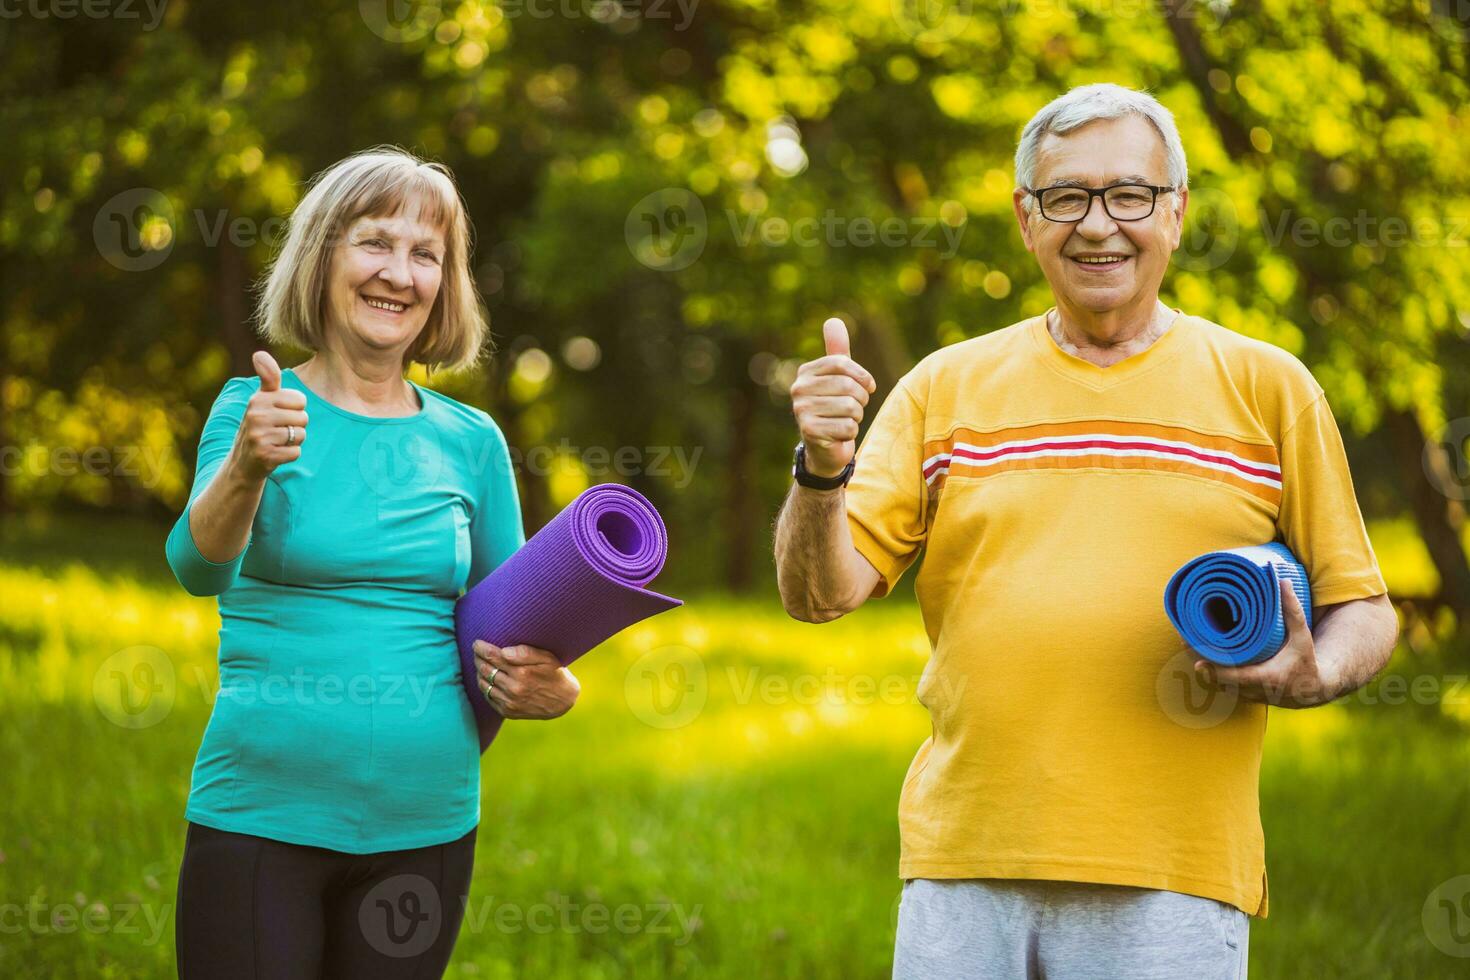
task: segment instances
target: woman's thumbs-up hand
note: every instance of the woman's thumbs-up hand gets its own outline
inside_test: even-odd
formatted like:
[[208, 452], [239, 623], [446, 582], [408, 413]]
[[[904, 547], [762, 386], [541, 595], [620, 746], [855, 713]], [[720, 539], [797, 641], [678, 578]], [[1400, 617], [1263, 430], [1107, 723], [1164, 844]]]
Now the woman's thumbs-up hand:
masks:
[[[233, 451], [236, 462], [242, 472], [253, 480], [264, 481], [277, 467], [300, 457], [307, 427], [306, 397], [301, 391], [281, 388], [281, 368], [267, 351], [257, 351], [253, 356], [253, 365], [261, 381], [259, 390], [249, 399], [236, 439]], [[287, 445], [288, 426], [293, 427], [291, 445]]]

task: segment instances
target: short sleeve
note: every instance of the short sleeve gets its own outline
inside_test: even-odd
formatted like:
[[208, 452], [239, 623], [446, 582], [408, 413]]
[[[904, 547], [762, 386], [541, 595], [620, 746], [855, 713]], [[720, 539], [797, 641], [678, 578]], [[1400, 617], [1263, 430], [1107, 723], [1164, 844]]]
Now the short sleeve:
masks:
[[1307, 568], [1314, 606], [1325, 606], [1386, 593], [1387, 589], [1370, 543], [1357, 501], [1340, 432], [1324, 392], [1319, 392], [1315, 400], [1304, 408], [1282, 437], [1281, 460], [1283, 491], [1277, 527], [1283, 541]]
[[883, 402], [857, 450], [853, 474], [845, 493], [847, 514], [854, 545], [883, 577], [872, 593], [873, 599], [886, 596], [917, 556], [926, 539], [927, 485], [923, 476], [924, 409], [901, 381]]
[[212, 562], [199, 553], [190, 528], [190, 514], [194, 501], [211, 482], [229, 455], [252, 393], [259, 385], [246, 378], [231, 378], [224, 385], [211, 410], [201, 434], [194, 478], [187, 505], [171, 530], [165, 546], [167, 560], [178, 581], [193, 596], [219, 595], [228, 589], [236, 579], [245, 554], [249, 549], [249, 540], [238, 556], [226, 562]]
[[487, 428], [484, 437], [493, 443], [488, 452], [470, 455], [489, 460], [488, 471], [481, 482], [482, 496], [477, 502], [470, 524], [471, 548], [471, 564], [466, 590], [471, 589], [522, 546], [525, 541], [518, 491], [507, 443], [498, 426], [486, 415]]

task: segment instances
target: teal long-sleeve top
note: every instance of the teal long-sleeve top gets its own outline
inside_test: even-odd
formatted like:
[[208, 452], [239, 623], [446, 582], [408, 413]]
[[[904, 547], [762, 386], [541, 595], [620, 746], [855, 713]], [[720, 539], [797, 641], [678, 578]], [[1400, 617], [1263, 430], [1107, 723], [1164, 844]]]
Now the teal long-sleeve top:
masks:
[[228, 562], [215, 563], [200, 555], [189, 527], [189, 511], [231, 451], [249, 397], [259, 389], [258, 377], [234, 377], [225, 383], [205, 423], [189, 502], [166, 540], [166, 556], [181, 585], [194, 596], [219, 596], [219, 692], [194, 764], [185, 817], [208, 827], [352, 853], [406, 849], [453, 841], [478, 824], [480, 755], [474, 716], [461, 682], [453, 618], [454, 601], [525, 543], [519, 504], [506, 441], [489, 414], [411, 382], [421, 405], [417, 415], [373, 418], [348, 411], [319, 398], [287, 368], [281, 386], [305, 392], [309, 423], [300, 458], [278, 467], [268, 479], [244, 552]]

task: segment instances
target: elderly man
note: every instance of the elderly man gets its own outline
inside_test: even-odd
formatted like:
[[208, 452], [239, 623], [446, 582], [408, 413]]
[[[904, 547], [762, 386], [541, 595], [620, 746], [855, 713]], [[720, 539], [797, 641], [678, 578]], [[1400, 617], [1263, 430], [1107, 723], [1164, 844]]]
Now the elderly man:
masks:
[[[1056, 298], [1048, 312], [931, 353], [896, 384], [856, 453], [858, 426], [876, 384], [851, 357], [841, 321], [824, 326], [827, 355], [802, 366], [791, 391], [802, 442], [775, 538], [779, 585], [786, 611], [805, 622], [827, 622], [888, 593], [922, 548], [927, 552], [915, 588], [933, 651], [917, 691], [934, 724], [906, 774], [899, 804], [902, 888], [894, 978], [1233, 980], [1246, 975], [1248, 917], [1268, 912], [1257, 780], [1267, 704], [1301, 708], [1328, 702], [1367, 683], [1389, 658], [1398, 626], [1356, 502], [1339, 432], [1321, 386], [1291, 353], [1160, 303], [1159, 286], [1180, 236], [1188, 197], [1186, 159], [1171, 113], [1147, 94], [1104, 83], [1074, 89], [1046, 106], [1026, 125], [1016, 155], [1015, 217]], [[1203, 552], [1282, 539], [1308, 568], [1315, 612], [1311, 630], [1292, 590], [1282, 585], [1290, 636], [1280, 652], [1260, 665], [1207, 672], [1164, 615], [1163, 586], [1179, 565]]]

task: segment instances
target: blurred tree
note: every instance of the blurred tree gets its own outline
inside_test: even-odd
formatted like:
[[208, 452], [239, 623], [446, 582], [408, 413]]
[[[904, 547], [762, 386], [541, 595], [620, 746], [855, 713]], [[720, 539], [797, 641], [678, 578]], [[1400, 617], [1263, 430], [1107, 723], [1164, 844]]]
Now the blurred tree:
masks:
[[[306, 178], [353, 151], [391, 141], [446, 161], [456, 172], [478, 231], [475, 269], [501, 350], [486, 371], [434, 383], [493, 412], [524, 461], [519, 473], [529, 531], [587, 483], [611, 478], [639, 487], [667, 513], [676, 542], [669, 570], [691, 585], [756, 586], [771, 576], [766, 522], [787, 485], [793, 433], [786, 390], [798, 361], [820, 353], [820, 322], [843, 315], [883, 391], [928, 350], [1017, 321], [1051, 303], [1049, 288], [1013, 226], [1011, 156], [1022, 125], [1044, 103], [1073, 85], [1104, 79], [1154, 91], [1177, 115], [1193, 169], [1188, 235], [1165, 284], [1165, 301], [1300, 354], [1330, 393], [1370, 499], [1383, 517], [1411, 512], [1440, 576], [1439, 601], [1467, 620], [1470, 584], [1461, 537], [1464, 447], [1438, 441], [1469, 399], [1470, 271], [1465, 267], [1466, 35], [1434, 4], [1257, 0], [1213, 3], [1013, 0], [984, 10], [906, 0], [712, 0], [687, 6], [606, 2], [557, 9], [491, 2], [209, 5], [173, 0], [155, 30], [127, 19], [23, 18], [0, 21], [0, 176], [4, 176], [0, 445], [137, 444], [166, 454], [151, 484], [115, 472], [82, 480], [47, 469], [0, 473], [0, 507], [94, 506], [171, 513], [183, 502], [200, 422], [226, 376], [250, 373], [250, 291]], [[1389, 218], [1440, 230], [1439, 240], [1389, 241]], [[1306, 233], [1341, 217], [1353, 228], [1340, 246]], [[632, 466], [608, 465], [617, 450], [631, 451]]]
[[[1282, 310], [1305, 331], [1305, 358], [1331, 390], [1335, 407], [1361, 433], [1381, 425], [1391, 445], [1400, 484], [1442, 583], [1438, 603], [1451, 607], [1462, 624], [1470, 620], [1470, 569], [1462, 542], [1465, 508], [1445, 490], [1457, 485], [1450, 466], [1465, 458], [1463, 447], [1453, 447], [1454, 461], [1439, 438], [1429, 438], [1466, 408], [1445, 402], [1445, 373], [1470, 374], [1470, 280], [1465, 273], [1465, 233], [1470, 224], [1470, 197], [1462, 178], [1470, 167], [1470, 128], [1464, 42], [1431, 30], [1433, 11], [1362, 9], [1354, 18], [1314, 3], [1236, 4], [1225, 18], [1209, 18], [1208, 45], [1193, 3], [1167, 0], [1165, 10], [1181, 61], [1229, 158], [1259, 175], [1261, 231], [1284, 230], [1272, 253], [1290, 261], [1296, 284]], [[1352, 221], [1352, 236], [1337, 240], [1315, 232]]]

